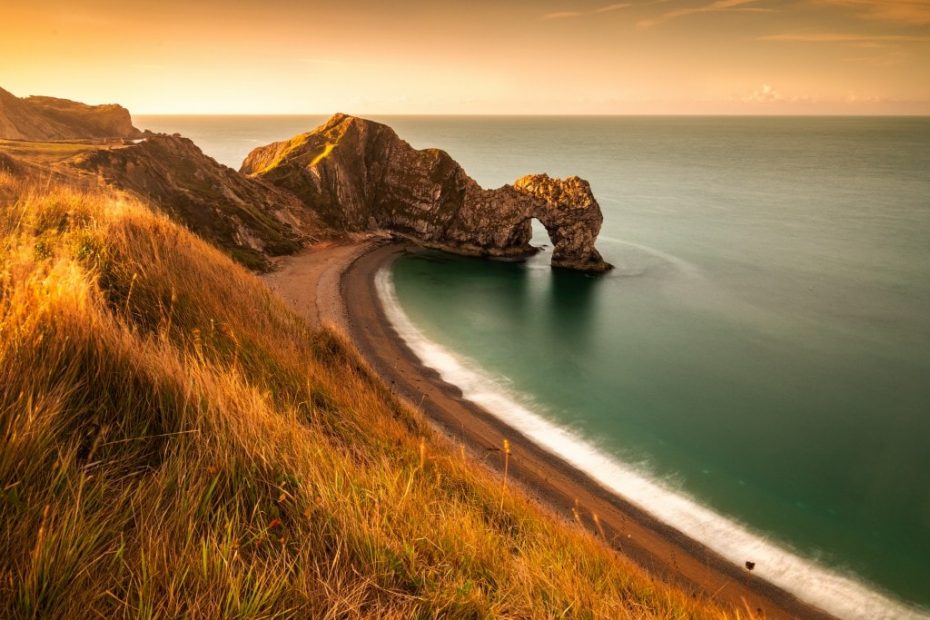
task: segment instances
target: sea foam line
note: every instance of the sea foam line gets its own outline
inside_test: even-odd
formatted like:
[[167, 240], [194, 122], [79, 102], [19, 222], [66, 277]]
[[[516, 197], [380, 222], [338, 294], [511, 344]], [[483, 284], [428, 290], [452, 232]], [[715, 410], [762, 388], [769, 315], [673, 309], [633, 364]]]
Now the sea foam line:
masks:
[[741, 567], [746, 560], [754, 561], [756, 575], [839, 618], [878, 620], [930, 618], [930, 613], [907, 605], [869, 588], [855, 579], [830, 570], [798, 555], [751, 531], [744, 525], [716, 513], [679, 491], [673, 490], [631, 466], [607, 455], [572, 431], [557, 425], [520, 404], [516, 395], [508, 395], [506, 389], [471, 363], [457, 357], [423, 335], [404, 313], [397, 298], [390, 270], [387, 266], [376, 274], [376, 288], [388, 319], [399, 335], [423, 363], [437, 371], [443, 380], [460, 388], [466, 398], [484, 408], [539, 446], [582, 471], [605, 488], [630, 501], [660, 520], [705, 545], [729, 561]]
[[683, 273], [689, 276], [696, 277], [701, 276], [701, 271], [696, 265], [690, 262], [676, 256], [653, 247], [604, 235], [598, 235], [598, 241], [618, 244], [634, 248], [659, 258], [674, 266]]

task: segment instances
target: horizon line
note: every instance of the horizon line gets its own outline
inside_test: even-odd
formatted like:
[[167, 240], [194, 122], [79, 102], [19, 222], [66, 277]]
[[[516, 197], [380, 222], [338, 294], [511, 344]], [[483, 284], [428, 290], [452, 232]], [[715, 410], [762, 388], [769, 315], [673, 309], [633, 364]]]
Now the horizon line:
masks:
[[[753, 113], [737, 112], [705, 113], [679, 113], [665, 112], [643, 113], [407, 113], [387, 112], [345, 113], [346, 115], [358, 117], [375, 116], [408, 117], [426, 117], [525, 118], [603, 118], [626, 117], [706, 117], [730, 118], [734, 117], [761, 118], [811, 118], [816, 117], [841, 118], [930, 118], [930, 111], [911, 113], [907, 112], [893, 113], [884, 112], [844, 113], [813, 112], [797, 113]], [[154, 112], [130, 113], [132, 117], [308, 117], [314, 116], [330, 117], [343, 112], [290, 112], [286, 113], [274, 112], [269, 113], [257, 112], [222, 112], [218, 113], [202, 112]]]

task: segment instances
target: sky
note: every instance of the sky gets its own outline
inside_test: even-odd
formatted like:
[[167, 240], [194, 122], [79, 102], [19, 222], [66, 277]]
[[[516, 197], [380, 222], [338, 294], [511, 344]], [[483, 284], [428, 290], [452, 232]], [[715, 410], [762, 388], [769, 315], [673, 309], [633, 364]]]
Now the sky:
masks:
[[94, 103], [119, 102], [136, 114], [327, 114], [339, 111], [357, 114], [930, 114], [930, 0], [659, 0], [417, 1], [331, 0], [0, 0], [0, 86], [18, 95], [52, 95]]

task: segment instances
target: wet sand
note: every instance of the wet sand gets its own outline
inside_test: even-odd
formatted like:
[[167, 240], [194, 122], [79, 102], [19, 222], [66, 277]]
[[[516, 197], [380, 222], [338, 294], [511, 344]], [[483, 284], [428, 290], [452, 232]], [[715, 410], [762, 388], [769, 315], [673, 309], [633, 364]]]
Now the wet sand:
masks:
[[[769, 618], [828, 618], [832, 617], [730, 562], [630, 503], [604, 489], [585, 474], [523, 437], [489, 412], [462, 397], [460, 389], [443, 381], [437, 372], [423, 365], [394, 331], [382, 308], [375, 286], [375, 274], [411, 246], [381, 238], [372, 238], [362, 241], [317, 247], [280, 260], [275, 271], [264, 279], [297, 311], [317, 325], [329, 325], [347, 334], [379, 377], [402, 399], [425, 414], [449, 440], [465, 446], [477, 460], [496, 470], [502, 467], [501, 445], [506, 437], [511, 444], [510, 474], [531, 496], [562, 519], [573, 519], [573, 508], [587, 527], [604, 536], [610, 545], [662, 579], [681, 585], [698, 596], [707, 596], [721, 604]], [[593, 520], [596, 513], [600, 527]]]

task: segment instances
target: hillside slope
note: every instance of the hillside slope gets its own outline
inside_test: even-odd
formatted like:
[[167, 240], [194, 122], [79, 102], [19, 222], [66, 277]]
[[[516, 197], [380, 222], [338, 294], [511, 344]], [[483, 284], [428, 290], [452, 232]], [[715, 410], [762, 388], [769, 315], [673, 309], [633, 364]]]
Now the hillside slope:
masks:
[[138, 138], [142, 133], [133, 126], [129, 112], [121, 106], [112, 104], [94, 106], [59, 98], [39, 96], [20, 98], [0, 87], [0, 138], [24, 140], [62, 140], [108, 138]]
[[[345, 618], [478, 617], [717, 618], [724, 614], [704, 601], [655, 580], [576, 527], [555, 521], [523, 496], [436, 436], [372, 377], [337, 334], [309, 331], [259, 280], [210, 245], [137, 202], [105, 194], [83, 194], [64, 188], [41, 191], [13, 188], [18, 200], [0, 205], [0, 607], [0, 617], [138, 617]], [[16, 182], [0, 171], [0, 185]]]
[[178, 136], [148, 134], [141, 143], [126, 148], [97, 150], [86, 153], [67, 162], [69, 166], [96, 176], [106, 185], [131, 192], [167, 213], [251, 268], [261, 270], [268, 266], [267, 258], [295, 252], [306, 243], [327, 231], [318, 216], [291, 193], [257, 179], [250, 179], [208, 157], [191, 140]]
[[260, 180], [250, 179], [208, 157], [189, 140], [178, 136], [147, 134], [145, 139], [136, 144], [116, 145], [76, 142], [40, 142], [0, 140], [0, 168], [21, 179], [44, 183], [52, 179], [87, 188], [113, 188], [134, 196], [156, 210], [164, 212], [251, 269], [264, 272], [270, 265], [269, 258], [294, 252], [308, 243], [327, 235], [329, 231], [315, 214], [293, 195]]

